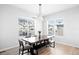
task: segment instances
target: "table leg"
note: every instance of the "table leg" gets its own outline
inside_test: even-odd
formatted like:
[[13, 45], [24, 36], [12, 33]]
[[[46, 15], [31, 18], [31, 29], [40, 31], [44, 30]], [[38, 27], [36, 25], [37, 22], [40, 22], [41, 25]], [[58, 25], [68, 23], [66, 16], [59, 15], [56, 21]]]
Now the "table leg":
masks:
[[35, 49], [34, 48], [35, 44], [32, 44], [32, 48], [30, 49], [31, 55], [36, 55], [34, 52]]

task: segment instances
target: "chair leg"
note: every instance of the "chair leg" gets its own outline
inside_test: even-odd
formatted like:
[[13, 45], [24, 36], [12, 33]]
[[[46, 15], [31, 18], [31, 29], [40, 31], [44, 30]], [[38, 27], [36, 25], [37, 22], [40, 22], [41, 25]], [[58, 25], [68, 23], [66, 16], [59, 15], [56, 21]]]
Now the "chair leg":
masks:
[[28, 53], [29, 56], [29, 48], [27, 53]]
[[22, 54], [23, 56], [24, 52], [22, 49]]
[[55, 42], [53, 42], [53, 48], [55, 48]]
[[50, 42], [49, 47], [52, 47]]
[[20, 48], [19, 50], [19, 56], [20, 54]]

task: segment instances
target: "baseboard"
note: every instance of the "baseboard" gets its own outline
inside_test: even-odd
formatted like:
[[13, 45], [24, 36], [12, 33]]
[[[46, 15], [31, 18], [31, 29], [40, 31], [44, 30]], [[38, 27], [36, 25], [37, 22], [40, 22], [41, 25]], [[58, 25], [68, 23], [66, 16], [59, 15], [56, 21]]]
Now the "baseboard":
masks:
[[79, 45], [70, 44], [70, 43], [61, 42], [57, 42], [55, 43], [64, 44], [65, 45], [74, 47], [79, 48]]
[[10, 49], [18, 47], [18, 45], [16, 46], [10, 47], [2, 49], [0, 49], [0, 52], [6, 51]]

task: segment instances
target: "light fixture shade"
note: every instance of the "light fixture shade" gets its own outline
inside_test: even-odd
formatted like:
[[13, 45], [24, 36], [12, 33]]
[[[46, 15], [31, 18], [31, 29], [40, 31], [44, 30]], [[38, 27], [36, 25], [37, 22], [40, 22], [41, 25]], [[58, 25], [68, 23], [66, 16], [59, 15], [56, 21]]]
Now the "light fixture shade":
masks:
[[39, 15], [37, 16], [42, 16], [42, 4], [39, 4]]
[[39, 4], [40, 7], [42, 4]]

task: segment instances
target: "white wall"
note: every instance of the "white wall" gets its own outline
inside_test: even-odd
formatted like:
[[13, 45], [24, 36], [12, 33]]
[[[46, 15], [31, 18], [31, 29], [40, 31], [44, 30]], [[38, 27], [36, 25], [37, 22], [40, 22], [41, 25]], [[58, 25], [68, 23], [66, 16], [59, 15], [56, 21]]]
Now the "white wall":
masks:
[[59, 17], [63, 18], [64, 22], [64, 36], [60, 37], [55, 37], [57, 38], [56, 41], [61, 43], [65, 43], [66, 44], [74, 47], [78, 47], [79, 49], [79, 7], [75, 7], [73, 8], [59, 12], [48, 16], [47, 17], [48, 21], [50, 19], [52, 19], [56, 20], [57, 17]]
[[13, 47], [18, 45], [18, 17], [21, 16], [25, 17], [28, 16], [34, 16], [29, 13], [25, 11], [10, 5], [0, 5], [0, 50], [8, 48]]

